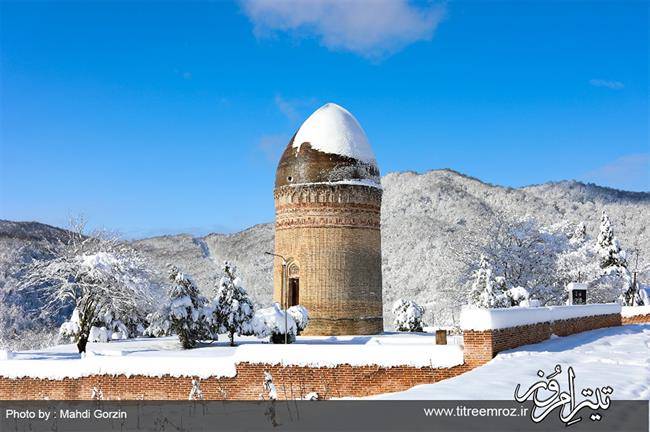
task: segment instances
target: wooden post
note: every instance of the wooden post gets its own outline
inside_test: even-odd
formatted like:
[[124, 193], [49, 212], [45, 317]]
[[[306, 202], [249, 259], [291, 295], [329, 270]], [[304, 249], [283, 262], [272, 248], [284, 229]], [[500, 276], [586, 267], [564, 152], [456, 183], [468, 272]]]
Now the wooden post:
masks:
[[447, 343], [447, 330], [436, 330], [436, 345], [446, 345]]

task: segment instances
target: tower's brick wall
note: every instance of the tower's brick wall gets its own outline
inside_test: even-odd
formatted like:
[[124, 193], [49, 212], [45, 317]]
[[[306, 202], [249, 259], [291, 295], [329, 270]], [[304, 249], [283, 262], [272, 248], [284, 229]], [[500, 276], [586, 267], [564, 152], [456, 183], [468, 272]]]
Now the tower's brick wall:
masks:
[[[305, 334], [320, 335], [375, 334], [383, 331], [380, 218], [381, 190], [370, 186], [339, 184], [313, 184], [298, 186], [283, 186], [275, 189], [276, 223], [275, 252], [290, 259], [290, 276], [299, 278], [299, 303], [309, 310], [310, 322]], [[281, 301], [282, 260], [276, 259], [274, 266], [274, 300]]]

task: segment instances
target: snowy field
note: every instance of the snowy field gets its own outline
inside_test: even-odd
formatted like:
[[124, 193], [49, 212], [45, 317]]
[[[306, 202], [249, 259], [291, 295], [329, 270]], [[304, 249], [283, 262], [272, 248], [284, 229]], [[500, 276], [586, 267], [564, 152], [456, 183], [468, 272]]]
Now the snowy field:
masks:
[[462, 347], [458, 345], [435, 345], [435, 335], [423, 333], [409, 334], [401, 333], [387, 333], [376, 336], [345, 336], [333, 337], [299, 336], [296, 342], [288, 345], [267, 343], [254, 337], [237, 338], [238, 347], [229, 347], [226, 337], [219, 337], [221, 341], [182, 351], [176, 337], [144, 338], [88, 344], [86, 357], [82, 358], [73, 344], [61, 345], [42, 350], [8, 353], [7, 359], [0, 360], [0, 376], [11, 377], [27, 377], [61, 379], [67, 377], [78, 377], [96, 374], [116, 374], [158, 376], [166, 374], [174, 376], [236, 376], [235, 363], [242, 362], [334, 367], [340, 364], [392, 366], [408, 365], [413, 366], [451, 367], [463, 363]]
[[539, 344], [529, 345], [501, 353], [487, 364], [462, 375], [438, 383], [416, 386], [403, 392], [391, 393], [370, 397], [370, 399], [398, 399], [431, 400], [465, 399], [512, 400], [517, 383], [521, 385], [521, 393], [541, 379], [537, 376], [538, 369], [549, 375], [558, 363], [563, 371], [557, 378], [562, 388], [567, 389], [567, 370], [570, 365], [575, 373], [575, 386], [577, 395], [585, 388], [609, 386], [614, 389], [612, 399], [650, 399], [650, 324], [643, 324], [599, 329], [564, 337], [557, 337]]

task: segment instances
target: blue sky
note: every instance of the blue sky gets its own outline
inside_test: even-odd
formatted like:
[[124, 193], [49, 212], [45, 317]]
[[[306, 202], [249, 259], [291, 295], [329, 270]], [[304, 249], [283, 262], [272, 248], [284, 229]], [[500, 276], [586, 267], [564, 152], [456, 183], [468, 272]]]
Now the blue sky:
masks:
[[346, 3], [247, 1], [242, 3], [64, 2], [0, 3], [1, 68], [0, 73], [0, 218], [64, 225], [69, 215], [84, 213], [93, 225], [118, 230], [130, 237], [164, 233], [230, 231], [273, 220], [273, 178], [279, 153], [304, 118], [329, 100], [343, 105], [357, 117], [369, 136], [382, 172], [451, 168], [491, 183], [517, 187], [551, 180], [576, 179], [629, 190], [649, 190], [648, 9], [646, 2], [475, 2], [415, 3], [402, 0]]

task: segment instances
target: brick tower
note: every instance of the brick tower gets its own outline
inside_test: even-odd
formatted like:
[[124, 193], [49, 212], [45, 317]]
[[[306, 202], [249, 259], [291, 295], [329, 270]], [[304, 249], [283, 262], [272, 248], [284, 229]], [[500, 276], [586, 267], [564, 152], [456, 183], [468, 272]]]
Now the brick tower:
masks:
[[[345, 109], [335, 104], [329, 103], [318, 109], [305, 121], [286, 147], [277, 169], [274, 194], [276, 214], [275, 252], [288, 260], [287, 305], [300, 304], [306, 307], [310, 314], [310, 322], [304, 334], [318, 335], [371, 334], [383, 332], [380, 217], [382, 191], [379, 181], [379, 172], [374, 155], [364, 132], [355, 118]], [[274, 299], [281, 303], [282, 271], [282, 259], [276, 258], [274, 264]]]

